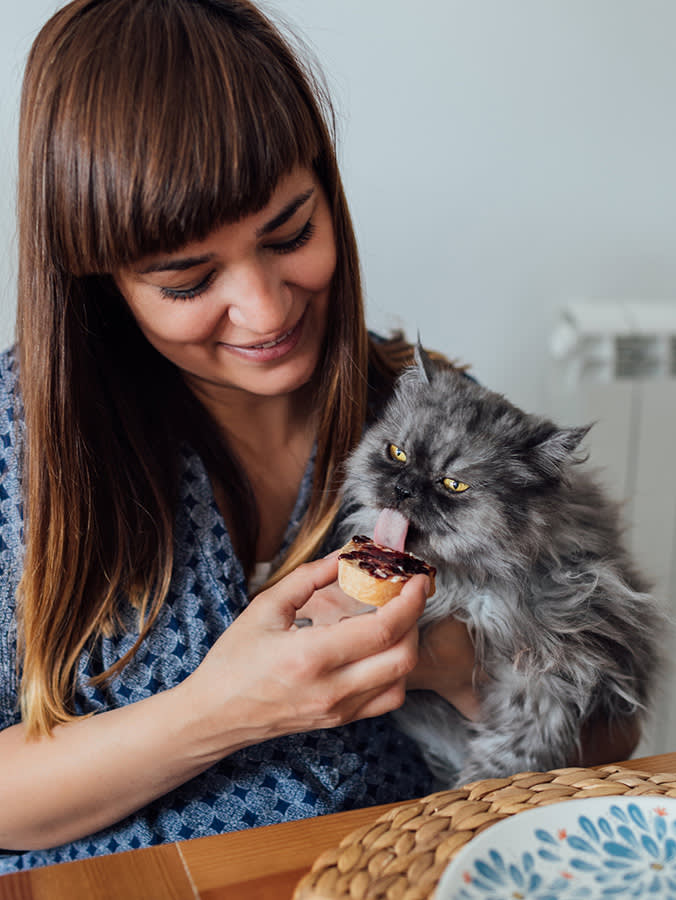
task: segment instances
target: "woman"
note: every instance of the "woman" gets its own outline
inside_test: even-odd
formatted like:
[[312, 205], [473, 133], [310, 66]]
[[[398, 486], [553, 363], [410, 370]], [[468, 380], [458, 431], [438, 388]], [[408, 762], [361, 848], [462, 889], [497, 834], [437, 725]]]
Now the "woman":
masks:
[[[385, 390], [394, 367], [365, 332], [355, 246], [330, 136], [311, 82], [283, 40], [252, 5], [232, 0], [76, 0], [54, 16], [35, 41], [25, 75], [20, 132], [20, 278], [17, 352], [3, 357], [3, 373], [2, 674], [0, 678], [0, 845], [5, 851], [2, 871], [411, 796], [429, 790], [432, 782], [413, 746], [381, 715], [402, 703], [406, 676], [416, 663], [417, 621], [426, 597], [423, 578], [378, 616], [360, 617], [313, 629], [296, 629], [293, 619], [315, 590], [335, 581], [335, 557], [298, 567], [321, 553], [339, 505], [339, 467], [365, 422], [368, 378]], [[248, 603], [248, 580], [268, 569], [275, 585]]]
[[[242, 0], [74, 0], [47, 23], [31, 49], [24, 84], [20, 127], [18, 344], [2, 358], [1, 398], [0, 693], [0, 872], [419, 795], [433, 787], [415, 747], [382, 715], [402, 704], [406, 685], [437, 690], [469, 716], [476, 710], [471, 643], [458, 623], [446, 623], [418, 657], [416, 624], [428, 589], [422, 576], [375, 616], [345, 617], [330, 591], [338, 564], [326, 553], [340, 502], [340, 466], [407, 354], [401, 343], [370, 341], [365, 328], [354, 238], [318, 89], [285, 42], [254, 6]], [[449, 665], [435, 666], [435, 653], [442, 644]], [[299, 629], [294, 620], [310, 616], [318, 627]]]

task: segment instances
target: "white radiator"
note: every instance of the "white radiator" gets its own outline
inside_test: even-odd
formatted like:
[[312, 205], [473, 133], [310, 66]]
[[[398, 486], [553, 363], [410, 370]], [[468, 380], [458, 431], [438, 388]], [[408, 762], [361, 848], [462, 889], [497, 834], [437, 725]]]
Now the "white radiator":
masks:
[[[655, 584], [655, 595], [669, 608], [676, 623], [676, 398], [676, 300], [672, 303], [590, 301], [570, 304], [563, 313], [551, 339], [551, 372], [547, 412], [561, 424], [578, 425], [595, 422], [586, 442], [591, 467], [598, 470], [611, 496], [624, 502], [628, 544], [642, 569]], [[676, 669], [665, 674], [663, 695], [637, 753], [656, 753], [676, 749]], [[676, 646], [669, 654], [676, 659]]]

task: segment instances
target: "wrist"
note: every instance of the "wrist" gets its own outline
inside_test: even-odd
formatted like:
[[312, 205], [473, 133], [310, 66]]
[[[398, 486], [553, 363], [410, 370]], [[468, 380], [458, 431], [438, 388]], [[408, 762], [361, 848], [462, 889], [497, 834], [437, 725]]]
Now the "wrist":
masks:
[[181, 716], [180, 739], [185, 753], [202, 770], [242, 748], [256, 744], [285, 733], [281, 730], [276, 730], [267, 722], [263, 723], [259, 710], [254, 710], [239, 696], [222, 696], [208, 683], [205, 690], [199, 669], [171, 691], [176, 693], [177, 713]]

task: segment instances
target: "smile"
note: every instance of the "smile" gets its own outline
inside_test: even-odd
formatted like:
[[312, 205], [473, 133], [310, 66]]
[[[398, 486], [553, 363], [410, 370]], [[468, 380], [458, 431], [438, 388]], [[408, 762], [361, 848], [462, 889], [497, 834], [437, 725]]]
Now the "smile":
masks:
[[239, 345], [221, 343], [221, 347], [238, 357], [260, 363], [272, 362], [282, 358], [293, 351], [301, 339], [306, 318], [305, 310], [298, 321], [288, 330], [274, 339], [256, 344], [246, 345]]
[[245, 349], [268, 349], [277, 346], [293, 333], [298, 323], [292, 327], [292, 328], [278, 338], [270, 341], [259, 344], [252, 345]]

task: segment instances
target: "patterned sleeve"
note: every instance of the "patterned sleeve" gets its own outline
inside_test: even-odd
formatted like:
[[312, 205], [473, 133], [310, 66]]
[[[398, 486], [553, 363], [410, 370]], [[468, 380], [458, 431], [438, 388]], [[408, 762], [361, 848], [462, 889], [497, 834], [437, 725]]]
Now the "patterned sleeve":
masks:
[[21, 573], [23, 554], [22, 516], [19, 464], [19, 452], [20, 412], [17, 391], [16, 364], [13, 351], [0, 354], [0, 730], [19, 722], [16, 626], [16, 592]]

